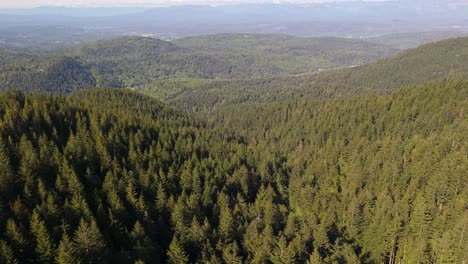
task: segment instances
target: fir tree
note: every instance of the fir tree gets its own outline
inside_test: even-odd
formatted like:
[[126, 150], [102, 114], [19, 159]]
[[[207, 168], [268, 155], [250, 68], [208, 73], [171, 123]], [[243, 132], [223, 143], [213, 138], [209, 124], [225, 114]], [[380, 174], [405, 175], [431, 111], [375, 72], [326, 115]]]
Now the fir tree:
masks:
[[74, 234], [74, 242], [76, 246], [77, 255], [85, 262], [90, 263], [96, 263], [104, 261], [106, 258], [107, 251], [106, 247], [106, 243], [95, 221], [93, 220], [89, 223], [82, 218], [77, 229]]
[[77, 255], [75, 249], [76, 247], [74, 243], [70, 239], [66, 233], [67, 232], [64, 232], [61, 240], [57, 249], [56, 257], [55, 258], [55, 262], [59, 264], [67, 264], [78, 263], [80, 258]]
[[176, 264], [183, 264], [188, 263], [189, 260], [187, 254], [186, 254], [184, 249], [177, 238], [178, 237], [174, 237], [172, 240], [171, 244], [170, 244], [168, 253], [169, 263]]
[[43, 220], [40, 217], [38, 211], [34, 210], [31, 218], [30, 225], [30, 229], [35, 238], [36, 244], [35, 251], [37, 255], [39, 261], [49, 263], [53, 261], [54, 253], [54, 246], [52, 242], [48, 231]]

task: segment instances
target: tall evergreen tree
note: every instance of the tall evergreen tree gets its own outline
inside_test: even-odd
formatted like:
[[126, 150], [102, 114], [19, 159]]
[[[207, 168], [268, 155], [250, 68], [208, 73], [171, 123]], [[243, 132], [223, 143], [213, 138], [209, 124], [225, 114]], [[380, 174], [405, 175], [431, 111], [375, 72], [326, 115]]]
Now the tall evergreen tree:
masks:
[[38, 212], [34, 209], [32, 216], [31, 215], [30, 228], [31, 232], [34, 236], [36, 242], [35, 251], [37, 255], [38, 261], [46, 263], [52, 263], [55, 251], [53, 243], [52, 243], [50, 235], [43, 220], [41, 218]]
[[69, 264], [78, 263], [80, 258], [77, 255], [75, 250], [76, 246], [66, 233], [65, 231], [64, 233], [57, 249], [56, 257], [55, 258], [55, 262], [59, 264]]
[[74, 242], [76, 246], [76, 250], [83, 262], [90, 263], [98, 263], [106, 260], [107, 251], [107, 247], [106, 242], [103, 237], [95, 221], [88, 222], [82, 218], [79, 225], [74, 234]]
[[189, 260], [187, 255], [183, 247], [177, 238], [178, 237], [174, 237], [171, 242], [168, 253], [169, 263], [176, 264], [183, 264], [188, 263]]

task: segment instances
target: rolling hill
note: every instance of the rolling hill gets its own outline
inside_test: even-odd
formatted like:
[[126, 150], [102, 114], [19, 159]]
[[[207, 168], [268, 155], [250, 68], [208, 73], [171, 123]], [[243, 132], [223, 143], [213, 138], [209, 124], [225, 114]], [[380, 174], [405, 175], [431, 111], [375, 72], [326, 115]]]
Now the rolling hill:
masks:
[[135, 89], [150, 95], [155, 95], [160, 99], [188, 111], [209, 111], [216, 107], [237, 104], [247, 102], [260, 102], [293, 100], [303, 98], [333, 98], [367, 94], [380, 94], [390, 92], [401, 87], [423, 83], [434, 80], [449, 79], [468, 79], [468, 38], [457, 38], [424, 45], [378, 61], [356, 67], [325, 71], [307, 75], [272, 78], [262, 78], [246, 80], [216, 80], [207, 82], [183, 80], [178, 85], [176, 80], [155, 82]]
[[0, 67], [2, 70], [0, 73], [0, 90], [44, 91], [54, 93], [60, 93], [65, 94], [85, 88], [91, 88], [96, 86], [96, 81], [89, 69], [76, 59], [62, 55], [55, 55], [47, 57], [34, 55], [25, 53], [18, 53], [21, 55], [11, 56], [7, 60], [13, 60], [15, 64], [4, 63]]
[[[167, 30], [184, 35], [196, 32], [230, 32], [240, 28], [253, 32], [347, 32], [348, 36], [361, 33], [412, 31], [419, 28], [445, 28], [465, 24], [467, 7], [463, 0], [419, 1], [363, 1], [315, 4], [253, 4], [168, 7], [110, 17], [77, 17], [0, 15], [0, 35], [11, 30], [19, 35], [8, 41], [0, 37], [0, 47], [18, 47], [0, 50], [0, 263], [108, 263], [125, 264], [164, 263], [343, 264], [410, 263], [433, 264], [468, 263], [468, 38], [456, 38], [428, 44], [396, 54], [395, 39], [403, 46], [426, 40], [424, 34], [396, 35], [371, 40], [379, 43], [337, 38], [301, 38], [284, 35], [224, 34], [190, 37], [169, 41], [143, 37], [124, 37], [56, 50], [52, 48], [96, 37], [100, 27], [106, 26], [106, 36], [146, 30]], [[32, 11], [41, 13], [72, 12], [87, 14], [119, 13], [124, 10], [96, 9], [40, 8]], [[15, 25], [32, 25], [57, 33], [37, 38], [44, 31], [22, 36], [27, 30], [15, 30]], [[49, 50], [17, 49], [23, 46], [43, 46], [55, 38], [62, 40]], [[66, 38], [81, 31], [68, 30], [72, 26], [84, 27], [86, 35]], [[59, 32], [48, 27], [62, 22]]]
[[460, 37], [464, 37], [468, 36], [468, 31], [464, 30], [460, 30], [456, 31], [443, 31], [421, 32], [401, 33], [395, 34], [383, 35], [381, 36], [364, 38], [364, 40], [374, 43], [382, 44], [404, 50], [404, 49], [415, 48], [421, 45], [439, 41], [446, 39]]
[[[86, 44], [73, 49], [61, 50], [39, 53], [23, 51], [0, 50], [0, 66], [2, 70], [0, 77], [0, 90], [19, 89], [24, 91], [39, 90], [53, 91], [56, 87], [54, 83], [48, 85], [48, 77], [37, 73], [45, 71], [44, 67], [54, 63], [56, 56], [68, 57], [81, 65], [82, 73], [74, 72], [77, 68], [70, 65], [73, 69], [55, 68], [46, 69], [71, 72], [87, 77], [91, 72], [92, 77], [86, 79], [94, 79], [97, 87], [133, 87], [150, 83], [160, 79], [176, 78], [233, 79], [258, 78], [272, 76], [285, 76], [311, 72], [321, 68], [338, 67], [364, 63], [393, 54], [395, 50], [382, 45], [345, 39], [325, 38], [310, 39], [271, 35], [249, 35], [249, 41], [244, 43], [245, 35], [219, 35], [217, 36], [185, 39], [173, 42], [141, 37], [125, 37]], [[65, 93], [89, 87], [91, 83], [78, 81], [57, 92]], [[213, 44], [204, 49], [197, 46], [211, 41]], [[50, 88], [30, 84], [31, 79]], [[266, 45], [267, 40], [273, 43], [281, 42], [281, 46]], [[26, 59], [16, 59], [24, 56], [32, 58]], [[72, 79], [82, 79], [79, 77], [71, 76]], [[232, 43], [229, 47], [226, 43]]]
[[[331, 38], [302, 38], [285, 35], [251, 34], [220, 34], [216, 35], [212, 35], [192, 37], [174, 40], [173, 42], [179, 46], [195, 50], [229, 60], [240, 58], [248, 58], [252, 59], [254, 68], [265, 69], [270, 69], [270, 71], [276, 71], [277, 75], [292, 74], [299, 74], [317, 71], [317, 70], [354, 65], [359, 65], [367, 63], [397, 52], [399, 50], [389, 48], [382, 44], [377, 45], [353, 39]], [[253, 77], [259, 77], [265, 74], [254, 74]], [[236, 60], [230, 63], [235, 64]]]
[[[322, 40], [330, 44], [329, 52], [314, 50], [316, 38], [300, 45], [284, 36], [259, 36], [246, 42], [239, 35], [180, 40], [181, 44], [143, 38], [125, 38], [88, 44], [75, 49], [36, 54], [22, 51], [6, 51], [0, 60], [3, 90], [13, 86], [28, 93], [8, 90], [0, 93], [0, 263], [401, 263], [462, 263], [467, 261], [468, 193], [468, 121], [467, 38], [452, 39], [409, 50], [393, 57], [363, 65], [293, 76], [272, 75], [280, 67], [264, 68], [256, 56], [274, 64], [281, 60], [277, 55], [292, 57], [318, 53], [322, 59], [340, 58], [345, 52], [335, 39]], [[143, 84], [132, 89], [85, 88], [105, 84], [116, 87]], [[260, 77], [240, 80], [240, 76], [256, 77], [259, 70], [265, 70]], [[166, 100], [170, 106], [141, 92]], [[275, 39], [279, 45], [266, 45]], [[244, 65], [253, 56], [252, 63]], [[205, 42], [213, 44], [204, 48]]]

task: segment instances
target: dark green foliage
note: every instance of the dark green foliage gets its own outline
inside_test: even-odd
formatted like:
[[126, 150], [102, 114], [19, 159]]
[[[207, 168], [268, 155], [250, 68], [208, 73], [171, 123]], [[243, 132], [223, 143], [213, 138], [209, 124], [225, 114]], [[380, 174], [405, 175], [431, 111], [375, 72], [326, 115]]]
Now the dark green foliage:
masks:
[[31, 218], [30, 225], [30, 229], [35, 239], [36, 248], [35, 251], [40, 262], [49, 263], [53, 260], [54, 250], [49, 233], [46, 227], [44, 221], [40, 217], [38, 212], [34, 211]]
[[468, 81], [442, 81], [403, 89], [389, 95], [330, 100], [309, 100], [260, 104], [243, 104], [219, 109], [204, 121], [166, 106], [152, 98], [124, 89], [95, 89], [77, 93], [67, 98], [43, 94], [24, 95], [16, 91], [0, 94], [0, 155], [2, 162], [0, 209], [0, 261], [8, 263], [38, 262], [47, 263], [167, 263], [319, 263], [461, 263], [467, 259], [468, 237], [467, 135]]
[[[225, 126], [226, 131], [234, 131], [248, 143], [251, 150], [258, 153], [260, 161], [284, 158], [283, 166], [287, 166], [287, 184], [282, 183], [281, 174], [270, 168], [269, 174], [276, 179], [273, 185], [279, 193], [284, 187], [288, 191], [280, 197], [287, 200], [288, 212], [285, 228], [286, 240], [281, 236], [277, 237], [271, 249], [270, 261], [274, 262], [288, 256], [288, 249], [294, 239], [300, 239], [298, 245], [312, 244], [312, 248], [305, 248], [305, 252], [313, 253], [309, 262], [342, 263], [398, 263], [433, 262], [454, 263], [466, 261], [466, 254], [460, 252], [468, 248], [468, 241], [463, 227], [467, 225], [468, 160], [466, 155], [468, 119], [465, 112], [468, 106], [468, 81], [443, 81], [405, 89], [388, 96], [369, 96], [344, 100], [257, 104], [246, 104], [223, 109], [214, 114], [213, 124]], [[295, 248], [297, 261], [304, 263], [306, 256]], [[256, 253], [260, 252], [262, 235], [256, 235]], [[267, 220], [265, 213], [262, 219]]]
[[4, 241], [0, 241], [0, 261], [3, 263], [9, 264], [13, 264], [18, 263], [18, 262], [13, 253], [13, 251], [11, 247]]
[[37, 90], [59, 93], [69, 93], [78, 90], [78, 88], [93, 88], [96, 84], [96, 80], [88, 69], [75, 59], [63, 56], [65, 57], [59, 57], [52, 65], [48, 67], [43, 76], [39, 77], [41, 82], [40, 86]]
[[155, 97], [187, 111], [210, 111], [225, 106], [248, 102], [266, 102], [295, 100], [308, 98], [317, 99], [342, 98], [356, 95], [377, 94], [385, 94], [402, 87], [437, 80], [457, 78], [468, 79], [468, 38], [457, 38], [430, 44], [406, 51], [392, 57], [358, 67], [322, 71], [318, 73], [298, 76], [264, 78], [241, 80], [215, 80], [205, 81], [196, 79], [192, 80], [183, 80], [157, 81], [152, 84], [136, 88], [141, 92]]
[[66, 94], [81, 89], [95, 87], [96, 83], [95, 78], [86, 66], [77, 60], [73, 58], [61, 55], [47, 57], [44, 55], [39, 55], [41, 56], [21, 54], [30, 58], [24, 60], [15, 58], [10, 58], [8, 64], [0, 65], [1, 72], [0, 75], [0, 90], [41, 91]]
[[[179, 40], [177, 44], [143, 38], [126, 38], [84, 46], [64, 56], [7, 52], [0, 59], [2, 89], [39, 90], [66, 93], [94, 85], [129, 86], [152, 83], [136, 88], [186, 110], [207, 112], [206, 121], [167, 106], [154, 99], [126, 89], [93, 89], [66, 96], [4, 92], [0, 96], [0, 261], [7, 263], [244, 263], [466, 263], [468, 248], [468, 175], [467, 136], [468, 82], [447, 80], [452, 77], [466, 78], [466, 37], [428, 45], [370, 65], [304, 76], [242, 80], [214, 80], [183, 78], [154, 81], [161, 77], [247, 77], [284, 73], [291, 61], [281, 59], [282, 54], [306, 55], [315, 52], [318, 39], [307, 39], [307, 43], [284, 36], [220, 35]], [[329, 50], [322, 58], [337, 58], [337, 64], [358, 58], [352, 56], [339, 59], [340, 41], [328, 38]], [[347, 42], [355, 53], [362, 43]], [[418, 83], [422, 85], [397, 89], [406, 85]], [[12, 58], [19, 58], [15, 65], [9, 64]], [[244, 48], [244, 44], [253, 45], [255, 49]], [[273, 38], [279, 42], [270, 48]], [[206, 41], [211, 44], [203, 51]]]
[[[24, 52], [4, 49], [0, 50], [0, 90], [44, 91], [65, 94], [91, 87], [132, 87], [149, 84], [160, 79], [181, 77], [186, 78], [243, 78], [273, 76], [283, 76], [310, 72], [322, 68], [338, 67], [366, 63], [397, 52], [385, 46], [357, 40], [326, 38], [297, 38], [289, 36], [265, 35], [249, 35], [248, 42], [243, 35], [217, 35], [211, 38], [219, 38], [224, 49], [219, 50], [219, 42], [213, 41], [213, 45], [199, 44], [208, 42], [204, 37], [185, 39], [174, 43], [145, 37], [125, 37], [86, 44], [73, 49], [52, 51], [46, 53]], [[278, 44], [277, 40], [281, 42], [281, 46], [272, 45], [271, 43]], [[200, 49], [198, 45], [204, 45], [204, 49]], [[239, 45], [244, 47], [239, 51]], [[191, 44], [194, 40], [197, 45]]]
[[78, 260], [77, 253], [76, 245], [72, 242], [66, 233], [65, 231], [64, 233], [58, 247], [55, 260], [56, 263], [60, 264], [77, 263]]
[[99, 263], [104, 261], [106, 257], [106, 243], [95, 221], [93, 220], [89, 223], [85, 220], [81, 218], [80, 223], [75, 232], [74, 237], [74, 242], [76, 246], [76, 252], [80, 259], [85, 263]]
[[172, 264], [181, 264], [188, 263], [188, 257], [179, 241], [175, 236], [169, 247], [168, 255], [169, 259], [168, 262]]
[[[222, 245], [216, 246], [217, 235], [212, 235], [218, 224], [216, 197], [225, 184], [228, 175], [243, 163], [250, 169], [254, 164], [247, 165], [246, 161], [230, 159], [231, 154], [246, 148], [242, 144], [225, 140], [220, 134], [210, 129], [205, 128], [206, 124], [143, 95], [126, 90], [102, 89], [82, 92], [67, 98], [42, 94], [26, 95], [14, 92], [2, 93], [0, 99], [0, 119], [3, 167], [7, 168], [2, 175], [2, 185], [1, 210], [2, 250], [10, 260], [69, 263], [75, 260], [84, 263], [117, 262], [132, 263], [137, 260], [157, 263], [167, 261], [170, 244], [177, 257], [193, 260], [207, 256], [221, 256]], [[175, 236], [180, 237], [180, 243], [173, 242]], [[183, 185], [181, 178], [187, 179]]]
[[381, 44], [377, 45], [359, 40], [336, 38], [303, 38], [284, 35], [254, 34], [214, 34], [216, 35], [198, 36], [173, 40], [178, 46], [201, 52], [228, 61], [234, 72], [239, 71], [246, 72], [243, 77], [279, 76], [277, 75], [310, 73], [319, 70], [367, 63], [397, 52], [398, 51]]

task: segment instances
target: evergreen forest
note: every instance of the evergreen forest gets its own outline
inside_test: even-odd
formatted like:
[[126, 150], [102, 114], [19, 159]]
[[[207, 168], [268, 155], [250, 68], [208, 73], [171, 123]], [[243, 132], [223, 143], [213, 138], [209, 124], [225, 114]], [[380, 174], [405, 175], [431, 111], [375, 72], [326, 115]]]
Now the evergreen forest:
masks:
[[[330, 38], [303, 39], [280, 35], [223, 35], [184, 38], [171, 42], [133, 37], [96, 42], [73, 49], [42, 52], [11, 50], [0, 50], [0, 220], [0, 263], [269, 263], [339, 263], [467, 263], [468, 256], [468, 38], [457, 38], [429, 44], [388, 57], [397, 51], [380, 44]], [[318, 71], [318, 60], [326, 69]]]

